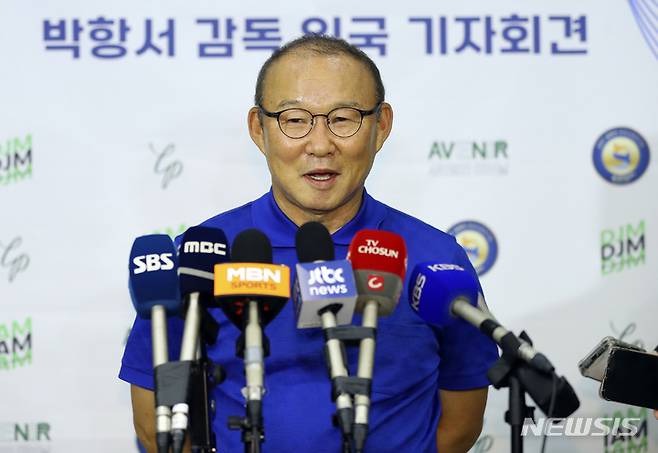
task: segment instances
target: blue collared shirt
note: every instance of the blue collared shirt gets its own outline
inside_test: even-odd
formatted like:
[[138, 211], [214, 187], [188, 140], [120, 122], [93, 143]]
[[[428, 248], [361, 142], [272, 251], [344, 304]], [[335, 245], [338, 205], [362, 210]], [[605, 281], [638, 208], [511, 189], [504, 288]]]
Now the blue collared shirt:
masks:
[[[428, 326], [412, 310], [407, 300], [408, 275], [402, 295], [394, 313], [378, 322], [369, 434], [365, 452], [436, 452], [436, 429], [440, 413], [439, 389], [464, 390], [488, 386], [486, 371], [497, 358], [497, 349], [493, 343], [472, 326], [462, 323], [443, 329]], [[271, 355], [265, 359], [265, 383], [267, 390], [263, 400], [265, 433], [264, 452], [288, 452], [337, 453], [341, 451], [341, 433], [330, 423], [335, 407], [331, 399], [331, 386], [323, 356], [324, 338], [321, 329], [297, 329], [292, 302], [288, 302], [282, 311], [265, 329], [271, 348]], [[365, 192], [357, 216], [332, 235], [337, 260], [344, 258], [353, 235], [361, 229], [382, 229], [400, 234], [406, 242], [409, 274], [416, 263], [429, 260], [458, 264], [475, 273], [465, 253], [452, 237], [410, 216], [377, 201]], [[235, 357], [235, 341], [239, 332], [218, 309], [210, 309], [221, 326], [216, 344], [208, 352], [210, 359], [225, 367], [228, 379], [214, 390], [217, 409], [214, 425], [219, 452], [243, 452], [239, 431], [227, 429], [228, 416], [245, 414], [241, 388], [245, 385], [242, 359]], [[255, 227], [264, 232], [272, 242], [274, 263], [289, 265], [293, 271], [296, 262], [295, 237], [297, 226], [279, 209], [271, 191], [259, 199], [205, 221], [202, 225], [223, 229], [230, 242], [240, 231]], [[150, 322], [137, 318], [126, 345], [119, 377], [127, 382], [153, 390]], [[181, 319], [169, 319], [169, 349], [172, 360], [179, 357], [183, 326]], [[349, 348], [348, 361], [351, 376], [356, 373], [359, 348]], [[360, 316], [355, 315], [353, 323], [361, 325]]]

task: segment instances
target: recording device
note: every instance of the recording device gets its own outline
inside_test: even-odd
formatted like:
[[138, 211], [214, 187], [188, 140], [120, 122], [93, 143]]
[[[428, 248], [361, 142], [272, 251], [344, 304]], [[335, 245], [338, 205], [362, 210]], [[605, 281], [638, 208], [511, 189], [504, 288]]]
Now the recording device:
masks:
[[[298, 328], [322, 327], [325, 333], [325, 350], [329, 372], [332, 382], [349, 375], [344, 359], [344, 352], [341, 340], [333, 335], [337, 326], [351, 324], [357, 296], [352, 267], [348, 260], [334, 260], [334, 246], [329, 231], [319, 222], [308, 222], [300, 227], [296, 234], [296, 251], [300, 263], [296, 265], [297, 276], [294, 287], [293, 298]], [[349, 442], [353, 419], [353, 411], [351, 395], [342, 389], [336, 391], [337, 422], [345, 440]]]
[[272, 265], [272, 249], [269, 239], [257, 229], [249, 229], [238, 234], [232, 245], [232, 262], [215, 265], [214, 276], [214, 295], [226, 315], [243, 333], [236, 346], [237, 355], [244, 358], [246, 381], [246, 386], [243, 390], [247, 403], [247, 418], [231, 417], [228, 425], [233, 429], [241, 429], [243, 433], [243, 441], [255, 451], [259, 451], [259, 446], [263, 439], [262, 414], [262, 397], [264, 393], [264, 358], [265, 354], [263, 329], [281, 310], [290, 296], [290, 270], [286, 265]]
[[658, 355], [646, 351], [639, 347], [608, 336], [602, 339], [597, 345], [578, 365], [582, 375], [600, 382], [599, 395], [606, 400], [653, 409], [658, 408]]
[[644, 351], [643, 349], [632, 344], [621, 341], [611, 336], [606, 336], [601, 340], [589, 354], [578, 363], [578, 367], [581, 373], [584, 377], [588, 377], [600, 382], [602, 381], [607, 367], [612, 347], [624, 348], [636, 351]]
[[156, 414], [156, 440], [159, 453], [167, 453], [170, 444], [171, 412], [170, 406], [161, 402], [163, 388], [157, 377], [157, 369], [169, 361], [167, 338], [167, 316], [179, 315], [181, 308], [179, 281], [177, 274], [178, 261], [174, 244], [169, 236], [161, 234], [138, 237], [133, 243], [130, 254], [129, 271], [129, 289], [132, 301], [139, 317], [145, 319], [151, 319], [153, 359], [153, 366], [156, 371], [155, 386]]
[[[200, 350], [202, 343], [200, 337], [202, 318], [205, 312], [205, 308], [210, 306], [214, 300], [214, 265], [229, 260], [228, 242], [225, 233], [220, 229], [197, 226], [188, 229], [183, 235], [179, 250], [179, 266], [178, 271], [181, 294], [186, 308], [186, 312], [180, 357], [181, 366], [186, 367], [182, 374], [182, 379], [179, 383], [183, 388], [184, 399], [173, 404], [172, 413], [172, 436], [174, 453], [182, 451], [188, 423], [192, 361], [200, 358]], [[207, 390], [206, 376], [204, 372], [203, 380], [200, 384]]]
[[[347, 258], [351, 261], [354, 272], [358, 294], [356, 311], [363, 314], [361, 327], [376, 329], [378, 316], [387, 316], [395, 309], [402, 291], [407, 262], [406, 246], [402, 237], [394, 233], [380, 230], [362, 230], [356, 233], [349, 246]], [[368, 416], [371, 396], [369, 394], [359, 393], [355, 394], [355, 415], [353, 427], [353, 434], [356, 451], [359, 452], [363, 450], [368, 429]], [[364, 379], [371, 380], [373, 376], [375, 345], [375, 337], [362, 338], [360, 344], [357, 377]]]
[[551, 373], [554, 369], [552, 365], [544, 355], [538, 352], [527, 342], [517, 337], [498, 323], [489, 312], [477, 308], [479, 299], [483, 300], [479, 292], [479, 286], [475, 276], [459, 265], [431, 262], [418, 263], [411, 274], [409, 290], [409, 301], [412, 307], [427, 323], [438, 326], [447, 326], [461, 319], [471, 324], [493, 340], [500, 346], [504, 353], [512, 354], [542, 372]]

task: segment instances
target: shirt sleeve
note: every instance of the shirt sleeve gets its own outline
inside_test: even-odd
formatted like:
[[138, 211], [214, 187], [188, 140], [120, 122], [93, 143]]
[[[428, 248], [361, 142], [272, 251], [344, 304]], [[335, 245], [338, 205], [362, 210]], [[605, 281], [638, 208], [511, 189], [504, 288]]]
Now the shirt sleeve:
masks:
[[[151, 326], [150, 320], [144, 319], [137, 317], [134, 323], [126, 344], [119, 373], [119, 378], [127, 382], [150, 390], [154, 390], [152, 351]], [[184, 324], [182, 319], [177, 317], [169, 317], [167, 324], [168, 352], [170, 360], [177, 359], [180, 354], [180, 349]]]
[[[439, 388], [446, 390], [466, 390], [484, 387], [491, 385], [486, 375], [488, 370], [499, 357], [497, 345], [476, 328], [460, 319], [452, 325], [442, 328], [439, 333], [440, 343]], [[469, 272], [477, 275], [465, 252], [459, 245], [455, 244], [457, 248], [453, 262], [463, 267]]]

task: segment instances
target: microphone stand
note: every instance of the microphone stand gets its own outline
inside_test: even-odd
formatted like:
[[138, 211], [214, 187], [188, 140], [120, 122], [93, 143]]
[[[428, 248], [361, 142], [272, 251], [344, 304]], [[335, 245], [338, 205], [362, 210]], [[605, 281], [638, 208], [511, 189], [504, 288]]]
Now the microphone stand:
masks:
[[[505, 414], [505, 422], [510, 425], [511, 441], [511, 453], [523, 453], [523, 445], [522, 429], [526, 418], [534, 419], [534, 406], [527, 406], [525, 398], [527, 392], [533, 400], [549, 418], [554, 416], [566, 417], [573, 413], [579, 406], [579, 401], [573, 390], [564, 378], [559, 378], [554, 371], [550, 373], [534, 368], [529, 364], [519, 359], [514, 355], [503, 350], [503, 353], [487, 372], [488, 379], [496, 389], [509, 387], [508, 409]], [[523, 332], [518, 336], [532, 345], [531, 338]], [[555, 407], [560, 409], [552, 413]]]
[[265, 392], [264, 385], [264, 357], [269, 356], [269, 342], [263, 331], [260, 313], [261, 307], [257, 300], [248, 300], [246, 309], [247, 315], [245, 328], [236, 341], [236, 355], [244, 359], [246, 380], [246, 387], [242, 390], [246, 400], [246, 417], [229, 416], [228, 427], [233, 430], [241, 430], [245, 453], [261, 453], [261, 443], [265, 441], [262, 408], [262, 397]]
[[[359, 326], [348, 325], [323, 328], [326, 343], [332, 340], [339, 340], [341, 345], [349, 347], [359, 347], [364, 339], [375, 341], [376, 337], [376, 326]], [[371, 393], [372, 377], [340, 375], [331, 376], [331, 371], [330, 376], [332, 383], [332, 400], [336, 402], [340, 395], [347, 395], [350, 399], [358, 396], [367, 397], [369, 402]], [[348, 421], [344, 417], [355, 414], [352, 408], [338, 409], [333, 418], [334, 424], [341, 428], [343, 435], [343, 453], [351, 453], [357, 449], [359, 443], [364, 444], [367, 433], [367, 418], [365, 425], [352, 422], [352, 427], [350, 431]], [[325, 358], [329, 371], [332, 367], [329, 347], [325, 344]]]
[[216, 405], [211, 396], [212, 389], [223, 382], [226, 376], [222, 365], [214, 364], [209, 358], [207, 352], [207, 344], [213, 345], [216, 341], [219, 329], [219, 324], [205, 308], [202, 309], [201, 336], [197, 357], [192, 366], [190, 381], [190, 419], [189, 430], [192, 453], [216, 453], [216, 437], [212, 425], [212, 419], [216, 410]]

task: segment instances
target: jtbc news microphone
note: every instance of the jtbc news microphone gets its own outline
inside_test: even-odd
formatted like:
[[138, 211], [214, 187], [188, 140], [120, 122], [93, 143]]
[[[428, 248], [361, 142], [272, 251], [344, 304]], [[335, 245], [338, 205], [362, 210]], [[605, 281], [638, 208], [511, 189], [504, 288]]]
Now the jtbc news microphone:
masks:
[[[394, 233], [380, 230], [360, 230], [354, 237], [348, 249], [348, 257], [354, 270], [358, 294], [356, 312], [363, 312], [362, 327], [376, 329], [378, 316], [388, 316], [396, 307], [402, 290], [407, 263], [406, 245], [402, 237]], [[368, 428], [368, 415], [371, 395], [355, 394], [355, 417], [353, 430], [356, 452], [363, 451]], [[372, 337], [361, 340], [359, 355], [357, 376], [366, 379], [373, 379], [373, 374], [375, 347], [375, 339]]]
[[181, 346], [180, 361], [185, 363], [187, 370], [182, 383], [181, 394], [185, 396], [182, 401], [178, 401], [173, 405], [172, 426], [173, 453], [181, 453], [188, 424], [190, 392], [191, 362], [199, 358], [202, 347], [205, 352], [205, 344], [200, 335], [202, 315], [205, 309], [213, 305], [214, 301], [214, 265], [218, 264], [229, 260], [228, 242], [225, 233], [220, 229], [196, 226], [188, 229], [182, 236], [179, 252], [179, 267], [178, 271], [181, 291], [185, 309], [185, 322]]
[[[325, 333], [325, 348], [330, 377], [334, 383], [337, 378], [346, 378], [348, 374], [341, 341], [332, 336], [333, 329], [339, 325], [351, 324], [357, 296], [352, 266], [348, 260], [334, 260], [334, 245], [330, 234], [324, 226], [317, 222], [308, 222], [300, 227], [296, 234], [296, 251], [300, 263], [296, 265], [297, 276], [294, 284], [293, 299], [296, 314], [297, 328], [316, 328], [321, 326]], [[344, 442], [351, 443], [351, 435], [353, 419], [353, 409], [351, 396], [346, 391], [338, 390], [336, 395], [337, 421], [342, 433]]]
[[[429, 324], [440, 327], [444, 327], [460, 320], [470, 323], [498, 344], [504, 356], [523, 362], [527, 366], [519, 368], [519, 378], [527, 383], [526, 390], [544, 413], [551, 417], [567, 417], [579, 407], [579, 401], [569, 383], [562, 377], [558, 378], [552, 365], [544, 355], [536, 351], [531, 344], [518, 337], [498, 323], [487, 309], [476, 308], [478, 305], [485, 306], [475, 275], [458, 265], [432, 262], [424, 262], [416, 265], [410, 277], [408, 298], [412, 308]], [[555, 404], [551, 412], [551, 399]]]
[[241, 232], [235, 239], [232, 246], [232, 262], [215, 265], [214, 294], [227, 318], [243, 331], [244, 343], [243, 353], [245, 367], [246, 385], [244, 392], [247, 401], [247, 418], [237, 425], [231, 423], [230, 427], [242, 429], [245, 444], [251, 446], [251, 451], [258, 451], [260, 443], [263, 439], [262, 416], [262, 397], [264, 393], [264, 356], [263, 329], [281, 310], [290, 296], [290, 269], [286, 266], [272, 264], [272, 249], [269, 239], [259, 230], [252, 229]]
[[[181, 305], [179, 283], [177, 272], [178, 265], [175, 247], [170, 237], [166, 235], [159, 234], [138, 237], [134, 242], [130, 252], [129, 271], [129, 288], [132, 301], [139, 317], [146, 319], [151, 319], [152, 335], [153, 365], [154, 369], [168, 362], [169, 358], [167, 342], [167, 316], [180, 315]], [[169, 406], [160, 403], [162, 390], [156, 378], [155, 385], [156, 415], [156, 440], [159, 453], [167, 453], [169, 448], [171, 424], [171, 410]]]

